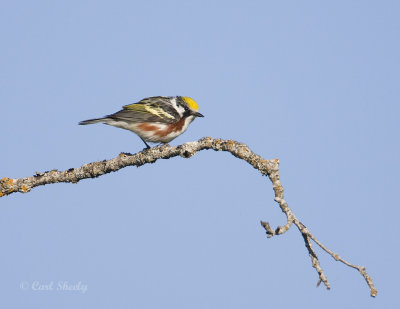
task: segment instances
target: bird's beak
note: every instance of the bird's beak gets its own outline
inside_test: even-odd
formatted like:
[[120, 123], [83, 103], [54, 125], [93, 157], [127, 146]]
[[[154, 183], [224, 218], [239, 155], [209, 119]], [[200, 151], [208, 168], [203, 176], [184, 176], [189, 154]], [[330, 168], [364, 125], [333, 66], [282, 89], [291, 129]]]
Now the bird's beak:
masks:
[[197, 117], [204, 117], [201, 113], [197, 112], [193, 112], [193, 115]]

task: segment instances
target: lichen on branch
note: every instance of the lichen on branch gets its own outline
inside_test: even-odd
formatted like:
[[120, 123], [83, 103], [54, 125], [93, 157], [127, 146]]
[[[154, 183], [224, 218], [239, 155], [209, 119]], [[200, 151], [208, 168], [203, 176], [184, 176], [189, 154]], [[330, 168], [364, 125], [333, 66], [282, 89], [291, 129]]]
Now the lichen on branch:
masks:
[[314, 237], [303, 223], [298, 220], [284, 199], [284, 190], [280, 180], [279, 169], [279, 160], [275, 159], [267, 160], [252, 152], [247, 145], [231, 140], [214, 139], [209, 136], [198, 141], [186, 143], [182, 145], [174, 146], [164, 145], [142, 150], [141, 152], [135, 154], [121, 153], [117, 158], [90, 163], [77, 168], [73, 168], [63, 171], [53, 170], [45, 172], [37, 172], [34, 176], [13, 179], [5, 177], [0, 180], [0, 197], [4, 197], [16, 192], [26, 193], [38, 186], [55, 183], [76, 183], [83, 179], [99, 177], [104, 174], [115, 172], [127, 166], [141, 166], [146, 164], [153, 163], [160, 159], [168, 159], [172, 157], [180, 156], [184, 158], [190, 158], [199, 151], [211, 149], [217, 151], [224, 151], [229, 152], [236, 157], [249, 163], [263, 175], [267, 176], [271, 181], [275, 196], [275, 200], [283, 212], [286, 216], [286, 224], [272, 229], [268, 222], [261, 221], [261, 224], [266, 231], [268, 237], [282, 234], [289, 230], [292, 225], [296, 226], [301, 234], [311, 259], [312, 265], [319, 275], [318, 284], [323, 283], [327, 289], [331, 289], [329, 283], [320, 265], [317, 255], [312, 246], [311, 240], [335, 259], [354, 269], [358, 270], [368, 284], [370, 291], [370, 295], [374, 297], [377, 295], [377, 290], [373, 284], [372, 279], [367, 273], [365, 267], [354, 265], [346, 261], [330, 250]]

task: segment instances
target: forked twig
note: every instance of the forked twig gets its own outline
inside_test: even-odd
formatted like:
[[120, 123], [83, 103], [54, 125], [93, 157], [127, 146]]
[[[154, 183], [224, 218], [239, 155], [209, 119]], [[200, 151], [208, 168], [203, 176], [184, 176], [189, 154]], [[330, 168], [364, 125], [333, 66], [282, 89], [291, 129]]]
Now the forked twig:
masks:
[[293, 213], [284, 199], [283, 193], [284, 191], [280, 181], [279, 168], [279, 159], [266, 160], [252, 152], [247, 145], [230, 140], [215, 139], [208, 137], [195, 142], [191, 142], [176, 146], [165, 145], [147, 149], [135, 154], [131, 154], [121, 153], [117, 158], [86, 164], [78, 168], [73, 168], [63, 171], [54, 170], [42, 173], [36, 173], [36, 175], [30, 177], [13, 179], [9, 178], [2, 178], [0, 181], [0, 197], [8, 195], [17, 192], [25, 193], [31, 191], [34, 187], [55, 183], [76, 183], [83, 179], [99, 177], [101, 175], [116, 171], [127, 166], [141, 166], [148, 163], [153, 163], [159, 159], [168, 159], [172, 157], [179, 156], [189, 158], [199, 151], [203, 150], [212, 149], [216, 151], [226, 151], [238, 158], [246, 161], [256, 169], [260, 171], [262, 175], [268, 176], [271, 181], [275, 195], [275, 200], [286, 216], [287, 220], [285, 226], [278, 226], [274, 231], [270, 226], [268, 222], [260, 221], [267, 233], [268, 237], [282, 234], [289, 230], [292, 224], [296, 225], [300, 232], [303, 238], [314, 268], [315, 268], [319, 276], [318, 285], [322, 282], [329, 289], [330, 285], [321, 267], [316, 253], [312, 247], [311, 239], [313, 241], [336, 260], [341, 262], [348, 266], [358, 270], [365, 279], [370, 289], [371, 296], [375, 297], [377, 294], [377, 290], [373, 284], [371, 277], [367, 273], [365, 267], [354, 265], [346, 261], [326, 247], [311, 234], [304, 224], [301, 223]]

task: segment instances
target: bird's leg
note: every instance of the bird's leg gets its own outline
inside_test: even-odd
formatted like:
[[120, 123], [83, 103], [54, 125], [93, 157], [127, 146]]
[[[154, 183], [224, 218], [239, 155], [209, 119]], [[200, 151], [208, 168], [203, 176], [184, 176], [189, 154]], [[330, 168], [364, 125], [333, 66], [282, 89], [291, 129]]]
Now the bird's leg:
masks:
[[151, 148], [146, 142], [143, 138], [140, 137], [143, 142], [145, 143], [146, 147], [146, 149], [150, 149]]

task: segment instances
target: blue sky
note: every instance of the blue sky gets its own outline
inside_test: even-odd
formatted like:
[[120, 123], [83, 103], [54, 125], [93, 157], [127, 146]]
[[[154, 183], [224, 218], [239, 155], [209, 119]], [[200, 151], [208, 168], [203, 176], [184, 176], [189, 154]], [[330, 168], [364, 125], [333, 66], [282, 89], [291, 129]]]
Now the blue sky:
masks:
[[[247, 164], [226, 153], [204, 151], [189, 159], [175, 158], [140, 167], [133, 167], [77, 184], [56, 184], [38, 188], [27, 194], [16, 194], [0, 199], [1, 289], [1, 307], [8, 308], [128, 308], [292, 308], [296, 305], [311, 308], [394, 308], [399, 306], [397, 284], [399, 252], [398, 229], [399, 117], [400, 26], [399, 1], [46, 1], [2, 1], [0, 5], [0, 91], [2, 134], [0, 177], [27, 177], [39, 171], [77, 167], [85, 163], [116, 157], [120, 152], [138, 152], [144, 147], [140, 139], [130, 132], [102, 125], [78, 126], [79, 121], [112, 113], [125, 105], [153, 95], [186, 95], [195, 99], [205, 117], [193, 122], [188, 131], [170, 144], [176, 145], [208, 136], [233, 139], [244, 143], [265, 159], [279, 158], [286, 201], [300, 219], [320, 241], [352, 263], [366, 266], [379, 291], [377, 299], [370, 298], [368, 288], [361, 276], [318, 250], [321, 263], [333, 289], [316, 288], [317, 278], [300, 235], [294, 228], [284, 235], [268, 239], [259, 224], [260, 220], [268, 221], [274, 226], [284, 224], [284, 217], [275, 203], [270, 182]], [[63, 283], [88, 287], [85, 291], [56, 290]], [[36, 291], [31, 286], [36, 282], [42, 286], [54, 285], [51, 291]]]

